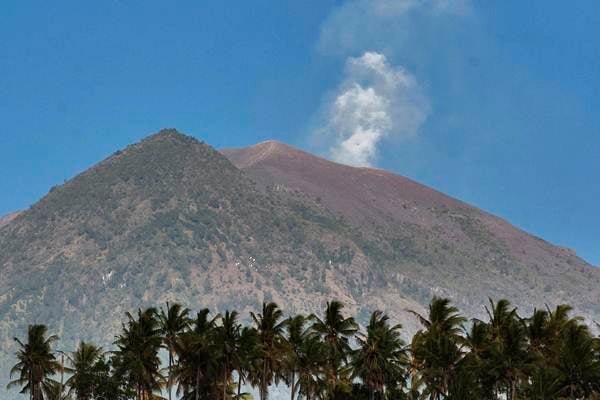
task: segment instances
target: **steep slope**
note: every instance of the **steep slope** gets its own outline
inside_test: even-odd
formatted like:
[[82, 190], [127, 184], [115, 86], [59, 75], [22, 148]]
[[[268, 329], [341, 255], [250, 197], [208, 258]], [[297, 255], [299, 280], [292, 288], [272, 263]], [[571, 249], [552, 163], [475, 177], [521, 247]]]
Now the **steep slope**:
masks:
[[241, 149], [226, 149], [222, 151], [235, 165], [244, 170], [265, 188], [275, 188], [288, 193], [300, 193], [317, 200], [328, 209], [339, 214], [373, 240], [380, 252], [378, 262], [386, 266], [384, 273], [387, 282], [400, 288], [406, 295], [411, 296], [406, 284], [417, 287], [411, 297], [424, 302], [431, 294], [437, 293], [452, 297], [472, 312], [481, 311], [481, 302], [488, 296], [506, 296], [515, 300], [521, 308], [568, 302], [588, 316], [600, 315], [600, 305], [598, 301], [600, 272], [579, 258], [570, 250], [554, 246], [514, 227], [505, 221], [408, 179], [382, 170], [367, 168], [355, 168], [327, 161], [278, 142], [269, 141]]
[[[79, 338], [111, 343], [126, 310], [176, 300], [193, 308], [206, 307], [222, 311], [233, 306], [245, 315], [265, 300], [273, 299], [292, 312], [311, 312], [321, 308], [325, 300], [338, 298], [363, 320], [373, 308], [383, 309], [414, 331], [417, 323], [406, 315], [406, 308], [421, 310], [433, 295], [450, 296], [466, 313], [477, 314], [488, 297], [509, 297], [521, 308], [568, 302], [589, 318], [599, 319], [600, 273], [570, 252], [537, 239], [482, 211], [402, 177], [381, 170], [354, 168], [336, 164], [272, 141], [243, 149], [223, 151], [226, 157], [209, 146], [173, 130], [164, 130], [115, 154], [51, 191], [32, 207], [6, 219], [0, 226], [0, 365], [8, 365], [7, 356], [13, 349], [12, 336], [23, 334], [28, 323], [45, 322], [63, 338], [66, 350]], [[0, 387], [5, 383], [7, 370], [1, 370]]]
[[[211, 147], [172, 130], [165, 130], [115, 154], [55, 189], [0, 229], [0, 346], [5, 356], [13, 350], [12, 336], [23, 334], [28, 323], [44, 322], [62, 337], [67, 349], [78, 338], [110, 343], [119, 328], [125, 312], [141, 306], [162, 304], [166, 300], [179, 301], [195, 308], [207, 306], [220, 311], [233, 306], [246, 315], [250, 309], [255, 310], [263, 300], [273, 299], [290, 311], [316, 311], [327, 299], [338, 298], [346, 302], [352, 311], [366, 313], [367, 309], [383, 306], [383, 293], [373, 298], [364, 282], [379, 282], [382, 278], [362, 247], [368, 240], [315, 201], [285, 195], [269, 190], [258, 190], [251, 179]], [[407, 307], [419, 307], [417, 302], [395, 295], [390, 307], [399, 312]], [[0, 364], [7, 365], [6, 358], [0, 356]]]

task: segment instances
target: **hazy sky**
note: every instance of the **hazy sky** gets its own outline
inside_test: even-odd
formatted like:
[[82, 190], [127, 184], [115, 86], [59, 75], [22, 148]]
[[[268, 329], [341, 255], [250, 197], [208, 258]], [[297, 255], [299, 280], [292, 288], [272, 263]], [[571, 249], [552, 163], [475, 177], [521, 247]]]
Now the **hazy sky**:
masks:
[[573, 248], [590, 262], [600, 266], [600, 32], [600, 7], [597, 1], [350, 0], [158, 2], [115, 0], [98, 2], [64, 1], [43, 2], [3, 1], [0, 22], [0, 214], [27, 207], [57, 185], [124, 146], [164, 127], [174, 127], [218, 147], [243, 146], [267, 139], [278, 139], [344, 163], [382, 167], [412, 178], [496, 214], [522, 228], [555, 243]]

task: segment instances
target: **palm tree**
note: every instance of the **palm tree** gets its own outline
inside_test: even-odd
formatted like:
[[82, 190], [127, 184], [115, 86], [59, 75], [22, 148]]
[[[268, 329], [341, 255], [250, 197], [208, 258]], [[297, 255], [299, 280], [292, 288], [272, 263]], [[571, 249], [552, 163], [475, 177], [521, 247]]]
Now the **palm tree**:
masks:
[[256, 329], [253, 327], [249, 327], [245, 326], [241, 331], [239, 340], [238, 357], [235, 358], [233, 367], [237, 372], [238, 376], [237, 391], [237, 399], [242, 399], [243, 397], [241, 390], [243, 384], [251, 373], [253, 369], [254, 363], [259, 354], [258, 338]]
[[461, 326], [465, 319], [458, 313], [458, 309], [450, 304], [448, 299], [434, 297], [429, 306], [428, 316], [426, 317], [414, 311], [408, 310], [413, 313], [425, 328], [415, 334], [411, 346], [416, 369], [418, 369], [422, 380], [426, 387], [426, 391], [432, 398], [437, 400], [447, 396], [450, 382], [462, 357], [461, 346], [462, 339], [461, 332]]
[[365, 334], [359, 333], [357, 337], [359, 347], [353, 354], [352, 365], [355, 377], [359, 377], [369, 390], [371, 400], [373, 400], [376, 392], [383, 393], [386, 386], [397, 388], [399, 382], [403, 381], [408, 360], [406, 355], [405, 344], [400, 336], [401, 325], [390, 326], [388, 316], [380, 311], [376, 311], [372, 314]]
[[48, 328], [44, 325], [31, 325], [28, 327], [27, 342], [23, 343], [19, 338], [14, 338], [19, 347], [16, 353], [18, 362], [12, 368], [10, 372], [10, 379], [15, 375], [18, 375], [17, 379], [10, 381], [7, 388], [22, 386], [21, 393], [29, 393], [30, 400], [43, 400], [43, 390], [51, 390], [52, 381], [49, 377], [59, 371], [61, 367], [57, 361], [53, 352], [52, 345], [59, 338], [55, 335], [47, 336]]
[[321, 338], [325, 344], [327, 361], [326, 372], [326, 379], [328, 390], [328, 396], [331, 397], [337, 392], [344, 389], [350, 382], [346, 379], [341, 378], [349, 378], [348, 370], [342, 368], [346, 362], [351, 351], [349, 341], [358, 330], [358, 326], [352, 317], [345, 318], [342, 313], [343, 304], [338, 301], [327, 302], [327, 304], [323, 318], [314, 317], [314, 322], [311, 327], [313, 334]]
[[66, 383], [70, 388], [69, 393], [75, 392], [77, 400], [90, 400], [92, 396], [95, 384], [94, 368], [97, 362], [102, 358], [103, 353], [103, 349], [91, 343], [81, 341], [76, 351], [69, 356], [69, 360], [71, 364], [71, 370], [72, 376], [68, 379]]
[[528, 384], [524, 387], [525, 398], [533, 400], [548, 400], [561, 398], [561, 385], [560, 372], [552, 366], [542, 365], [535, 365], [532, 369]]
[[549, 312], [545, 310], [534, 309], [532, 316], [526, 320], [526, 333], [528, 341], [530, 353], [536, 356], [539, 362], [548, 355], [550, 334], [549, 323]]
[[600, 391], [600, 354], [597, 339], [593, 338], [587, 326], [577, 323], [571, 323], [566, 325], [563, 331], [561, 344], [558, 350], [558, 359], [557, 370], [559, 371], [561, 384], [561, 395], [567, 398], [572, 399], [588, 398], [595, 391]]
[[175, 365], [173, 372], [173, 377], [179, 384], [177, 394], [181, 394], [185, 400], [192, 399], [198, 400], [208, 398], [206, 394], [208, 391], [208, 379], [214, 363], [212, 344], [208, 341], [206, 337], [190, 332], [185, 332], [178, 337], [175, 347], [179, 359], [179, 363]]
[[119, 364], [121, 360], [118, 354], [110, 353], [110, 358], [105, 358], [104, 356], [100, 356], [94, 365], [93, 369], [94, 383], [94, 389], [92, 398], [96, 400], [109, 399], [118, 400], [131, 399], [135, 394], [131, 387], [129, 387], [120, 372], [123, 370]]
[[425, 328], [431, 330], [435, 330], [436, 332], [446, 334], [455, 337], [460, 337], [461, 329], [462, 324], [467, 320], [460, 315], [457, 308], [451, 305], [450, 299], [434, 297], [431, 302], [428, 308], [428, 316], [426, 317], [413, 310], [406, 310], [411, 313], [412, 313]]
[[71, 400], [71, 395], [64, 393], [64, 387], [59, 382], [53, 381], [49, 381], [47, 385], [44, 386], [43, 391], [45, 400]]
[[559, 338], [567, 325], [572, 324], [576, 324], [582, 321], [582, 317], [571, 317], [570, 314], [572, 310], [571, 306], [564, 304], [556, 306], [554, 310], [552, 310], [547, 306], [548, 323], [548, 327], [549, 335], [555, 338]]
[[305, 397], [308, 400], [314, 400], [321, 397], [326, 388], [324, 379], [323, 378], [325, 370], [326, 361], [326, 351], [325, 346], [318, 336], [311, 335], [307, 335], [304, 340], [297, 359], [298, 383], [298, 394]]
[[254, 372], [253, 380], [258, 384], [260, 396], [261, 400], [266, 400], [268, 397], [268, 388], [273, 382], [278, 380], [281, 362], [280, 355], [284, 350], [283, 338], [284, 322], [282, 319], [282, 311], [274, 302], [263, 303], [261, 314], [250, 313], [252, 318], [257, 332], [258, 344], [260, 347], [259, 354], [256, 360], [258, 365]]
[[573, 317], [569, 316], [573, 307], [563, 304], [556, 306], [554, 310], [552, 310], [547, 306], [547, 340], [546, 344], [548, 361], [553, 362], [555, 365], [558, 361], [558, 352], [564, 338], [564, 334], [569, 326], [582, 324], [583, 320], [582, 318], [577, 316]]
[[233, 365], [237, 364], [239, 353], [241, 329], [241, 324], [238, 323], [238, 314], [235, 310], [234, 312], [226, 311], [224, 315], [221, 319], [221, 324], [216, 329], [216, 344], [219, 357], [221, 371], [223, 379], [222, 384], [222, 399], [226, 400], [227, 388], [229, 387], [231, 375], [233, 369]]
[[531, 365], [532, 358], [528, 352], [527, 334], [525, 322], [518, 316], [516, 308], [511, 308], [509, 300], [502, 299], [495, 303], [490, 299], [490, 307], [485, 308], [490, 320], [488, 325], [490, 334], [491, 344], [491, 351], [490, 355], [491, 363], [500, 383], [506, 383], [506, 398], [509, 400], [514, 400], [517, 393], [517, 385], [520, 380], [526, 377], [526, 371]]
[[284, 368], [287, 374], [290, 387], [291, 400], [294, 400], [298, 390], [298, 380], [297, 382], [298, 365], [304, 343], [308, 334], [306, 327], [307, 318], [304, 315], [300, 314], [293, 317], [289, 317], [285, 322], [286, 331], [285, 342], [287, 346], [287, 350], [284, 357]]
[[183, 332], [189, 324], [189, 309], [177, 303], [170, 305], [168, 301], [166, 304], [166, 309], [161, 309], [158, 317], [160, 328], [160, 332], [163, 337], [163, 343], [168, 352], [168, 374], [167, 387], [169, 400], [172, 398], [172, 386], [173, 382], [172, 378], [172, 374], [175, 352], [175, 343], [177, 336]]
[[145, 310], [138, 310], [137, 319], [127, 312], [128, 321], [127, 325], [123, 325], [123, 332], [117, 339], [115, 343], [118, 348], [117, 355], [121, 360], [122, 373], [134, 389], [138, 400], [148, 400], [152, 398], [152, 393], [159, 390], [163, 382], [163, 378], [160, 372], [160, 361], [158, 354], [162, 344], [162, 339], [157, 318], [157, 312], [155, 308], [149, 308]]
[[481, 386], [478, 381], [478, 371], [473, 369], [471, 365], [463, 358], [457, 365], [452, 378], [449, 383], [448, 390], [448, 394], [445, 398], [445, 400], [452, 400], [493, 399], [497, 398], [493, 396], [490, 396]]
[[179, 384], [177, 393], [182, 395], [185, 400], [196, 400], [213, 398], [211, 383], [217, 379], [216, 368], [216, 352], [214, 344], [216, 321], [220, 316], [209, 318], [209, 309], [202, 309], [196, 316], [190, 328], [177, 337], [175, 343], [175, 351], [179, 361], [174, 367], [173, 377]]
[[[488, 324], [479, 320], [473, 320], [469, 331], [465, 330], [464, 337], [464, 347], [467, 351], [464, 355], [458, 366], [463, 384], [469, 377], [472, 381], [465, 384], [471, 387], [466, 389], [471, 393], [471, 398], [479, 397], [485, 399], [496, 398], [495, 391], [496, 378], [494, 375], [494, 367], [491, 360], [491, 351], [492, 343], [491, 339], [490, 328]], [[458, 385], [454, 385], [455, 390]]]

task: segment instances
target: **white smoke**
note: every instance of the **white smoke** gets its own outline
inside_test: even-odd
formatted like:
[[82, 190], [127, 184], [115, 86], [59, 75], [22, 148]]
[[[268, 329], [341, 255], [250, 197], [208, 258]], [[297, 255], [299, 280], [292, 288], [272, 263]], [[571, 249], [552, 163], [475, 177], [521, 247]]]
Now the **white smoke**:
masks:
[[472, 11], [471, 0], [350, 0], [335, 9], [327, 18], [322, 25], [318, 45], [321, 51], [326, 54], [341, 55], [369, 49], [402, 49], [413, 46], [421, 40], [416, 34], [420, 29], [421, 24], [429, 22], [437, 23], [441, 22], [438, 17], [452, 18], [470, 15]]
[[384, 54], [373, 52], [365, 52], [362, 56], [348, 59], [345, 71], [345, 78], [331, 102], [326, 106], [324, 127], [318, 131], [325, 141], [330, 143], [329, 155], [334, 161], [357, 166], [370, 166], [377, 158], [378, 147], [386, 137], [407, 138], [415, 135], [426, 118], [429, 111], [428, 102], [415, 78], [402, 67], [390, 65]]

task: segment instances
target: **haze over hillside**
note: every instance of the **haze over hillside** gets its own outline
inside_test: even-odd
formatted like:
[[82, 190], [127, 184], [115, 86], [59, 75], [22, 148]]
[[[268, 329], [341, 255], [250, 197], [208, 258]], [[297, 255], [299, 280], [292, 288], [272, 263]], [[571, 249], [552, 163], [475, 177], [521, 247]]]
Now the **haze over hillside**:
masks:
[[245, 313], [265, 300], [273, 300], [291, 312], [314, 312], [333, 297], [346, 303], [349, 311], [363, 317], [374, 309], [383, 309], [412, 329], [417, 326], [404, 309], [421, 309], [434, 295], [450, 297], [466, 313], [477, 316], [488, 297], [508, 297], [522, 309], [569, 302], [579, 313], [591, 319], [600, 317], [600, 272], [572, 253], [532, 236], [491, 215], [403, 177], [377, 169], [355, 168], [333, 163], [277, 142], [265, 142], [248, 148], [217, 151], [210, 146], [172, 130], [164, 130], [118, 152], [53, 190], [27, 210], [0, 220], [0, 343], [3, 366], [15, 335], [22, 335], [28, 323], [44, 322], [68, 342], [79, 338], [111, 343], [126, 310], [176, 300], [193, 308], [208, 307], [220, 311], [233, 307]]

